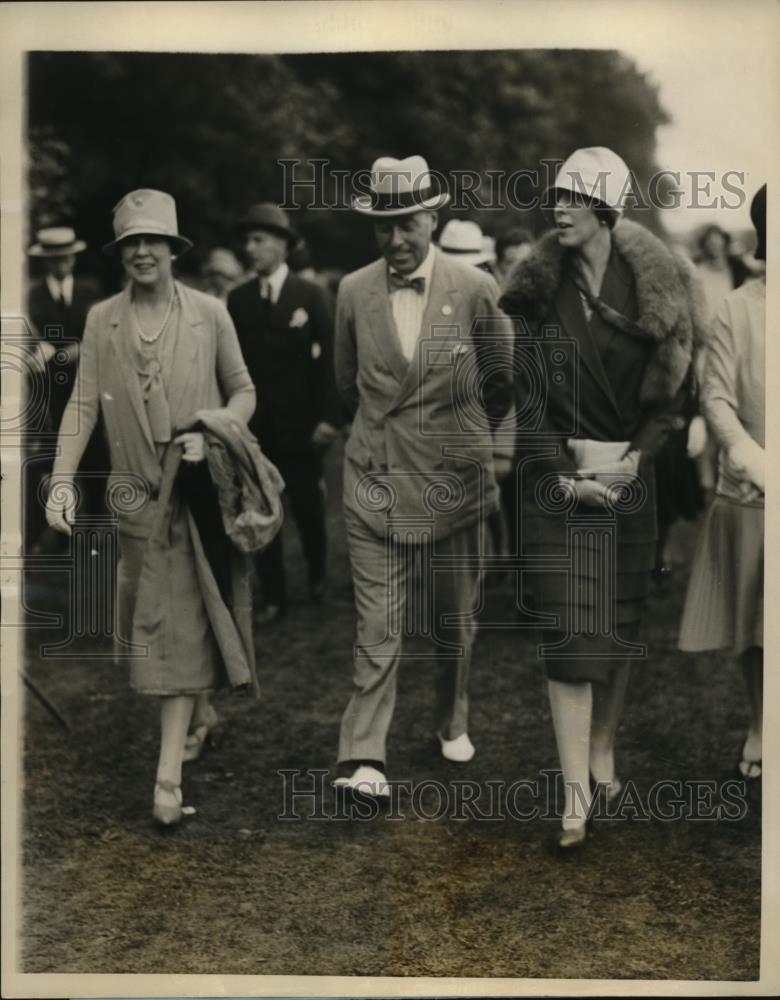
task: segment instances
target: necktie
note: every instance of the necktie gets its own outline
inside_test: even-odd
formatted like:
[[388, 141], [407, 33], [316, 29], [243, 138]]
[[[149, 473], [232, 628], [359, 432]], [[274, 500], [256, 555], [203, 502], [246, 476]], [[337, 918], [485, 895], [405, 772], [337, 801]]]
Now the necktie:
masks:
[[420, 295], [424, 294], [425, 288], [425, 278], [422, 276], [411, 278], [407, 278], [395, 272], [390, 271], [388, 276], [389, 290], [391, 292], [403, 289], [411, 289]]
[[269, 280], [265, 277], [261, 277], [260, 282], [260, 298], [270, 303], [271, 301], [271, 288]]

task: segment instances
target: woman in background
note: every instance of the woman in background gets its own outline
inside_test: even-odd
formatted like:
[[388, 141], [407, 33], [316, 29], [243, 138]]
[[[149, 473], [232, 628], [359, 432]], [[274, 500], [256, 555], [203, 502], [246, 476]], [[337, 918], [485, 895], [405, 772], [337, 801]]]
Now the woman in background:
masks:
[[[763, 588], [764, 542], [765, 330], [766, 282], [764, 275], [727, 294], [714, 321], [705, 358], [700, 405], [720, 452], [716, 494], [699, 537], [682, 619], [679, 647], [690, 652], [730, 649], [738, 659], [746, 684], [750, 709], [750, 724], [738, 758], [739, 773], [749, 781], [760, 778], [762, 766]], [[751, 217], [757, 233], [756, 259], [766, 260], [766, 184], [756, 194], [751, 205]]]

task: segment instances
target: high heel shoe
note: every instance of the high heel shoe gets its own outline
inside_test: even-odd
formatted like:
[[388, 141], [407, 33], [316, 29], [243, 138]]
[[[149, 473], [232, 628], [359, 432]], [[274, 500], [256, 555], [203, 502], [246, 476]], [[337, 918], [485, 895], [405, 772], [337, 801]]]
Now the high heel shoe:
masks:
[[595, 778], [591, 774], [591, 792], [594, 799], [598, 795], [603, 797], [604, 803], [607, 807], [619, 798], [623, 790], [623, 783], [619, 778], [613, 777], [611, 781], [597, 782]]
[[219, 719], [213, 706], [209, 706], [210, 710], [208, 719], [197, 723], [188, 734], [185, 741], [182, 758], [183, 763], [194, 761], [200, 757], [205, 747], [214, 745], [215, 731], [219, 723]]
[[[178, 824], [182, 818], [182, 794], [180, 786], [176, 785], [172, 782], [158, 779], [155, 784], [153, 812], [154, 819], [163, 826], [168, 827]], [[162, 800], [161, 792], [167, 793], [166, 797], [167, 801]], [[174, 801], [169, 801], [172, 796]]]
[[573, 828], [563, 828], [558, 831], [557, 838], [557, 846], [560, 851], [568, 851], [578, 849], [585, 845], [590, 827], [590, 821], [587, 820], [578, 826]]

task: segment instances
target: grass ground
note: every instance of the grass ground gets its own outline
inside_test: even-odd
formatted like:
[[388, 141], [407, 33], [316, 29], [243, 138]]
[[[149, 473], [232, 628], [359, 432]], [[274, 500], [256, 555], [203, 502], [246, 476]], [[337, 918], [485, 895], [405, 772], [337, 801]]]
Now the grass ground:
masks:
[[[150, 821], [157, 738], [156, 704], [129, 692], [125, 672], [106, 659], [43, 659], [36, 651], [53, 633], [30, 629], [28, 671], [67, 714], [73, 730], [67, 735], [34, 699], [28, 700], [25, 717], [23, 862], [24, 896], [23, 970], [31, 972], [543, 977], [749, 980], [758, 977], [760, 909], [760, 801], [755, 791], [740, 821], [604, 821], [580, 857], [559, 859], [547, 847], [557, 823], [414, 817], [357, 822], [277, 819], [286, 808], [280, 769], [332, 767], [340, 715], [348, 696], [353, 615], [339, 506], [337, 455], [330, 461], [331, 593], [324, 606], [304, 605], [301, 558], [294, 532], [286, 528], [293, 595], [302, 595], [283, 624], [256, 637], [263, 698], [220, 697], [217, 707], [225, 722], [218, 747], [187, 767], [184, 797], [198, 811], [172, 834], [160, 834]], [[620, 771], [644, 796], [658, 779], [723, 781], [731, 776], [746, 716], [740, 678], [724, 656], [688, 657], [675, 651], [675, 633], [686, 577], [684, 561], [666, 594], [652, 598], [645, 630], [651, 658], [633, 669], [628, 709], [619, 738]], [[482, 629], [474, 652], [471, 733], [479, 752], [471, 765], [457, 770], [440, 759], [432, 740], [432, 674], [426, 661], [412, 661], [403, 668], [390, 746], [390, 777], [421, 781], [429, 778], [515, 781], [558, 766], [543, 677], [528, 639], [508, 630]], [[29, 603], [36, 608], [64, 607], [64, 579], [41, 574], [31, 578]], [[511, 621], [511, 595], [499, 588], [490, 591], [487, 612], [491, 620]], [[689, 559], [695, 529], [685, 525], [678, 533], [680, 559]], [[316, 798], [317, 811], [334, 811], [328, 785]], [[432, 815], [438, 805], [432, 789], [421, 805]], [[85, 653], [106, 648], [96, 641], [84, 643]]]

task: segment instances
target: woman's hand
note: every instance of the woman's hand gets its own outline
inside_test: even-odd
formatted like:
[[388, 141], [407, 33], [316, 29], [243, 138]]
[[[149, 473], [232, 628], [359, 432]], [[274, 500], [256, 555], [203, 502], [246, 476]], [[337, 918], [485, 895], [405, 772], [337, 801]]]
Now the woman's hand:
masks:
[[203, 434], [199, 432], [186, 432], [177, 436], [174, 440], [173, 444], [178, 444], [183, 446], [183, 460], [194, 463], [202, 461], [205, 457], [205, 440]]
[[76, 490], [72, 480], [57, 479], [49, 482], [45, 516], [48, 526], [59, 532], [70, 535], [75, 518], [76, 504]]
[[727, 453], [728, 466], [731, 472], [739, 478], [752, 484], [763, 492], [765, 487], [764, 450], [755, 441], [749, 439], [732, 446]]
[[687, 454], [689, 458], [694, 459], [702, 455], [707, 445], [708, 436], [706, 422], [702, 416], [696, 414], [691, 421], [688, 432], [687, 443]]
[[641, 453], [639, 450], [630, 450], [620, 460], [590, 468], [579, 470], [586, 475], [593, 475], [600, 474], [634, 476], [638, 474], [639, 464]]
[[606, 508], [607, 489], [600, 483], [593, 479], [573, 479], [573, 484], [577, 497], [578, 501], [588, 506], [602, 508]]

